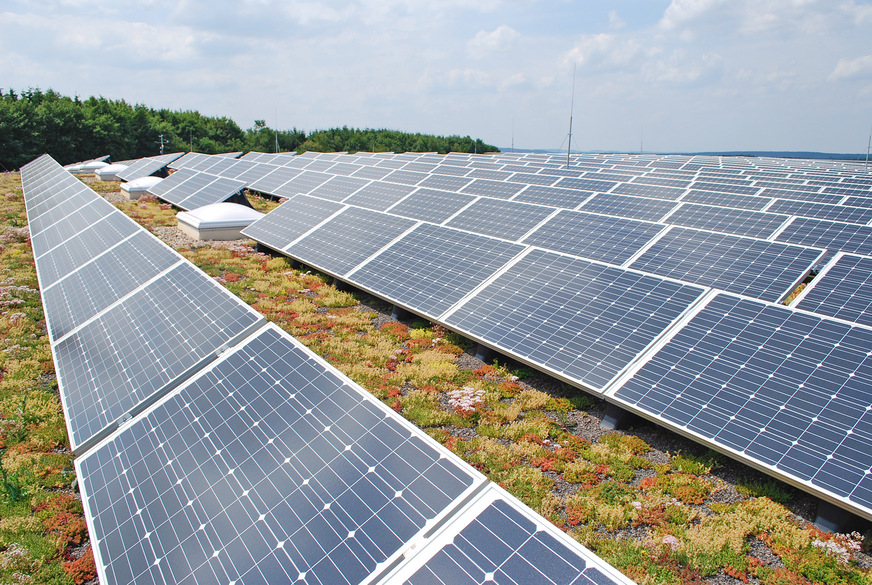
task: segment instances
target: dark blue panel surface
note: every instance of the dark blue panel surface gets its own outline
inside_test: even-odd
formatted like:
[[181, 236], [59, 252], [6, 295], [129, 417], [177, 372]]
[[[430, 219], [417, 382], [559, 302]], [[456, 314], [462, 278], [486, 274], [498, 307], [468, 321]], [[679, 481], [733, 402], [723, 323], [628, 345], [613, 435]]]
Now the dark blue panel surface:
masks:
[[872, 331], [780, 307], [720, 293], [617, 392], [614, 397], [672, 425], [690, 430], [706, 439], [832, 495], [848, 499], [853, 504], [868, 510], [872, 507], [872, 450], [867, 449], [872, 437]]
[[872, 258], [847, 255], [842, 257], [823, 275], [814, 280], [812, 287], [797, 306], [798, 308], [867, 325], [872, 325]]
[[531, 362], [543, 365], [595, 390], [601, 390], [702, 293], [703, 289], [596, 263], [534, 249], [448, 317], [448, 325]]
[[256, 584], [287, 582], [340, 585], [356, 585], [401, 548], [477, 480], [463, 464], [443, 455], [427, 440], [313, 358], [310, 352], [270, 328], [113, 438], [77, 461], [87, 514], [93, 519], [92, 543], [105, 567], [106, 583], [221, 583]]

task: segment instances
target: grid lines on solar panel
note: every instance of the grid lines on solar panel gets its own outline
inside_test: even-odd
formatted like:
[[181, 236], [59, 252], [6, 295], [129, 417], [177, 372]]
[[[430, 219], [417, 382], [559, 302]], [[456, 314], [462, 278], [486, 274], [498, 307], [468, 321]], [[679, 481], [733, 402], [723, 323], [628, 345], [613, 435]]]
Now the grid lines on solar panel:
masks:
[[474, 180], [471, 178], [446, 175], [439, 175], [433, 174], [428, 176], [423, 180], [418, 183], [418, 186], [423, 187], [457, 192]]
[[252, 184], [265, 176], [277, 168], [276, 166], [262, 163], [254, 163], [252, 167], [238, 175], [235, 179], [244, 182], [247, 186]]
[[804, 201], [833, 204], [839, 204], [843, 198], [843, 196], [795, 190], [768, 188], [762, 191], [760, 195], [764, 197], [768, 197], [780, 199]]
[[481, 179], [476, 179], [463, 188], [460, 192], [468, 194], [485, 196], [500, 199], [508, 199], [515, 195], [526, 187], [524, 184], [504, 182], [504, 181]]
[[446, 322], [450, 326], [532, 363], [538, 364], [599, 392], [702, 294], [703, 289], [551, 252], [534, 249], [450, 315]]
[[607, 193], [597, 193], [579, 209], [587, 212], [619, 216], [646, 221], [658, 221], [677, 206], [676, 202]]
[[695, 316], [629, 380], [616, 392], [615, 397], [664, 421], [687, 430], [758, 463], [767, 465], [813, 489], [843, 498], [861, 509], [866, 517], [872, 516], [872, 452], [867, 448], [872, 436], [872, 402], [868, 389], [872, 379], [872, 331], [781, 307], [720, 293]]
[[711, 191], [725, 193], [729, 193], [751, 195], [756, 195], [760, 188], [754, 186], [750, 186], [747, 181], [734, 181], [726, 180], [723, 182], [713, 182], [697, 181], [689, 185], [689, 189], [701, 191]]
[[816, 278], [807, 294], [802, 298], [797, 308], [866, 325], [872, 325], [872, 258], [849, 255], [844, 255], [822, 275]]
[[48, 227], [60, 221], [80, 208], [94, 201], [94, 193], [82, 184], [81, 188], [72, 186], [62, 191], [56, 201], [52, 200], [52, 205], [45, 205], [39, 210], [43, 212], [38, 215], [31, 213], [28, 217], [28, 227], [32, 237]]
[[309, 193], [321, 185], [332, 177], [327, 174], [307, 170], [272, 191], [272, 193], [283, 197], [289, 197], [298, 194], [305, 194]]
[[137, 164], [132, 165], [126, 169], [117, 173], [116, 176], [123, 181], [131, 181], [138, 178], [150, 176], [156, 174], [167, 165], [167, 162], [153, 159], [144, 159]]
[[794, 218], [788, 226], [777, 236], [776, 240], [796, 244], [825, 248], [832, 252], [842, 251], [868, 255], [872, 255], [872, 227], [808, 218]]
[[673, 227], [635, 260], [630, 267], [642, 271], [774, 302], [778, 301], [790, 292], [809, 272], [822, 254], [821, 250], [772, 242], [677, 227]]
[[868, 197], [872, 193], [867, 189], [855, 188], [840, 186], [831, 186], [822, 188], [824, 193], [833, 194], [852, 196], [864, 196]]
[[770, 212], [837, 221], [860, 224], [867, 224], [872, 218], [872, 209], [867, 208], [833, 205], [801, 201], [778, 200], [769, 208]]
[[174, 185], [163, 193], [160, 198], [174, 205], [178, 206], [183, 201], [216, 180], [216, 176], [201, 172], [197, 172], [196, 174]]
[[351, 282], [413, 310], [436, 317], [441, 314], [483, 282], [523, 250], [523, 246], [430, 224], [422, 224], [350, 275]]
[[139, 226], [122, 213], [109, 214], [103, 219], [93, 224], [65, 242], [39, 257], [36, 266], [41, 289], [47, 288], [71, 272], [124, 239], [140, 230]]
[[482, 198], [477, 201], [454, 217], [446, 226], [500, 238], [512, 241], [516, 241], [536, 226], [556, 210], [552, 208], [495, 199]]
[[358, 191], [354, 194], [346, 199], [345, 203], [378, 211], [384, 211], [415, 190], [414, 186], [381, 182], [373, 182]]
[[287, 201], [250, 225], [242, 230], [242, 234], [276, 250], [282, 250], [298, 238], [341, 209], [342, 205], [334, 202], [301, 195], [296, 195]]
[[531, 185], [514, 197], [514, 201], [524, 202], [568, 209], [573, 209], [577, 207], [592, 195], [592, 192], [581, 191], [577, 190], [553, 187]]
[[245, 186], [243, 182], [227, 178], [219, 177], [210, 184], [194, 193], [179, 203], [178, 206], [185, 210], [190, 210], [216, 203], [222, 202], [241, 192]]
[[468, 195], [424, 188], [420, 188], [392, 207], [389, 212], [393, 214], [434, 223], [442, 223], [465, 206], [474, 201], [475, 197]]
[[144, 232], [139, 233], [91, 261], [56, 284], [41, 288], [50, 337], [55, 341], [107, 307], [180, 260], [171, 250]]
[[607, 585], [630, 582], [624, 579], [608, 576], [597, 568], [597, 560], [593, 554], [579, 546], [571, 546], [538, 526], [521, 511], [519, 504], [500, 498], [494, 498], [485, 508], [479, 511], [411, 575], [402, 581], [403, 585], [486, 585], [490, 583], [505, 583], [510, 585], [540, 583], [550, 585]]
[[771, 199], [755, 196], [730, 193], [723, 193], [711, 191], [706, 191], [691, 190], [681, 199], [685, 202], [696, 203], [721, 207], [725, 207], [754, 210], [759, 211], [772, 201]]
[[61, 393], [70, 430], [70, 440], [74, 450], [133, 408], [169, 384], [207, 356], [262, 318], [190, 264], [183, 263], [158, 280], [154, 281], [63, 338], [53, 346]]
[[534, 168], [527, 168], [527, 170], [532, 172], [519, 172], [512, 175], [511, 177], [507, 179], [508, 181], [541, 186], [552, 186], [558, 181], [558, 177], [553, 175], [545, 175], [533, 174]]
[[104, 199], [94, 194], [93, 200], [32, 236], [31, 241], [34, 257], [38, 258], [50, 250], [63, 244], [68, 240], [95, 223], [111, 215], [120, 213], [115, 207]]
[[621, 264], [630, 258], [664, 229], [663, 225], [623, 218], [613, 217], [589, 213], [568, 211], [563, 210], [550, 219], [525, 239], [523, 243], [587, 258], [617, 264]]
[[857, 207], [863, 207], [868, 208], [872, 207], [872, 197], [849, 197], [844, 201], [843, 205]]
[[682, 191], [690, 185], [691, 181], [680, 179], [664, 178], [650, 175], [649, 176], [637, 177], [632, 180], [632, 184], [641, 184], [681, 189]]
[[299, 170], [287, 167], [276, 167], [273, 171], [248, 185], [249, 188], [256, 191], [272, 194], [281, 186], [301, 173]]
[[334, 201], [341, 201], [353, 193], [370, 183], [370, 180], [341, 176], [337, 176], [332, 178], [311, 192], [309, 195]]
[[154, 196], [162, 198], [164, 194], [191, 178], [200, 174], [198, 171], [186, 168], [182, 168], [171, 174], [153, 186], [148, 188], [148, 192]]
[[328, 585], [357, 585], [392, 556], [479, 480], [457, 462], [441, 453], [431, 442], [314, 359], [308, 351], [269, 328], [108, 441], [76, 462], [94, 532], [95, 550], [108, 583], [260, 583], [293, 582]]
[[667, 218], [663, 220], [665, 223], [706, 230], [765, 239], [775, 233], [787, 220], [788, 216], [771, 213], [727, 208], [721, 208], [699, 204], [687, 203], [678, 208]]
[[414, 225], [414, 221], [360, 208], [348, 208], [325, 224], [315, 230], [287, 249], [286, 253], [306, 264], [336, 275], [343, 275], [385, 246]]
[[554, 187], [582, 190], [591, 191], [608, 191], [617, 184], [616, 182], [590, 179], [586, 178], [563, 178]]
[[354, 173], [352, 176], [362, 178], [373, 180], [381, 180], [392, 172], [390, 169], [386, 169], [373, 166], [365, 166]]

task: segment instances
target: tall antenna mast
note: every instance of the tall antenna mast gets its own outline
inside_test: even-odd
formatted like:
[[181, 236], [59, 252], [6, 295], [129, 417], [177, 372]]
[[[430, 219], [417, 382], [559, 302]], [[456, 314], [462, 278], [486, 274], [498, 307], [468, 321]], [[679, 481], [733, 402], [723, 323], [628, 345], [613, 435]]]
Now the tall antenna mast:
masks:
[[574, 97], [575, 87], [576, 73], [577, 63], [575, 63], [573, 71], [573, 81], [572, 92], [571, 107], [569, 129], [569, 136], [567, 152], [567, 169], [569, 168], [570, 162], [571, 143], [572, 131], [572, 125], [574, 109]]
[[641, 125], [640, 134], [640, 154], [644, 153], [643, 152], [644, 136], [644, 124]]
[[864, 168], [868, 173], [868, 165], [870, 152], [870, 148], [872, 148], [872, 129], [870, 129], [870, 132], [869, 141], [867, 144], [867, 150], [865, 164]]
[[277, 107], [275, 110], [276, 127], [275, 130], [275, 146], [276, 152], [278, 155], [279, 151], [278, 133], [277, 130], [278, 123], [277, 114]]
[[164, 137], [162, 133], [159, 137], [160, 138], [159, 142], [157, 141], [160, 145], [160, 154], [163, 155], [164, 153]]

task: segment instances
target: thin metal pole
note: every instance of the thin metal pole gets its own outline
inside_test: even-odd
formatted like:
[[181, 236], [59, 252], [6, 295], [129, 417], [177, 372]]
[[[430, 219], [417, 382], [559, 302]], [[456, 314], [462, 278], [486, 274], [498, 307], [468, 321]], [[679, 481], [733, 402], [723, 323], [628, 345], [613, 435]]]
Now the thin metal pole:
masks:
[[567, 169], [569, 168], [570, 164], [571, 141], [572, 135], [572, 127], [574, 108], [574, 98], [576, 75], [577, 64], [574, 64], [572, 93], [571, 106], [569, 129], [569, 136], [567, 152]]

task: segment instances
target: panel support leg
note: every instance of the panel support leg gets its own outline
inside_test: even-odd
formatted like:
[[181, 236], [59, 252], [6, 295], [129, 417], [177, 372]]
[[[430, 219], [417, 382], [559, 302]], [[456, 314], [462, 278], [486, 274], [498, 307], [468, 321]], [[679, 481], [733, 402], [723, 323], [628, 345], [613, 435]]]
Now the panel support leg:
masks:
[[271, 248], [260, 243], [257, 243], [255, 248], [256, 252], [268, 255], [271, 257], [277, 257], [281, 254]]
[[350, 291], [353, 287], [349, 284], [344, 281], [334, 278], [333, 283], [333, 287], [340, 291]]
[[849, 532], [856, 524], [858, 519], [855, 515], [829, 502], [822, 500], [818, 500], [815, 520], [814, 525], [822, 531], [834, 533], [834, 532], [843, 533]]
[[482, 344], [478, 344], [476, 348], [475, 358], [481, 361], [486, 363], [492, 360], [496, 354], [496, 352], [490, 348]]
[[611, 430], [618, 430], [625, 427], [628, 420], [631, 416], [629, 412], [618, 406], [612, 403], [607, 403], [605, 412], [601, 421], [600, 426], [602, 429]]
[[413, 317], [412, 313], [401, 307], [397, 305], [393, 305], [393, 311], [391, 317], [398, 321], [404, 321], [411, 320]]

